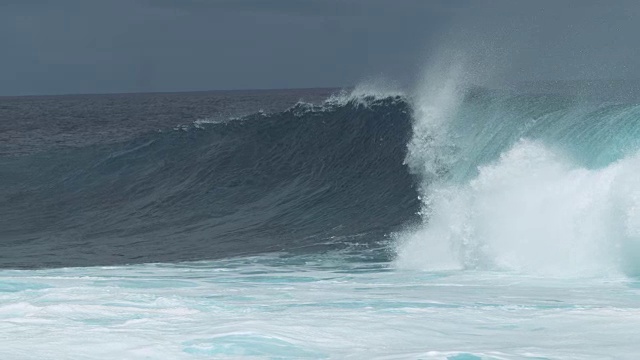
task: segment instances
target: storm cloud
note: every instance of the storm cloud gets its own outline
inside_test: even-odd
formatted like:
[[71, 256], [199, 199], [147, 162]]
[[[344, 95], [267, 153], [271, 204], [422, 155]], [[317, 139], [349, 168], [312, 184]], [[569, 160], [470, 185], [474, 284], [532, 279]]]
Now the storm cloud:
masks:
[[268, 1], [252, 0], [135, 0], [93, 1], [61, 0], [57, 2], [4, 0], [0, 4], [0, 95], [82, 93], [350, 86], [371, 77], [385, 77], [410, 84], [423, 66], [445, 45], [469, 50], [473, 62], [498, 67], [495, 77], [499, 80], [577, 79], [582, 78], [627, 78], [640, 76], [638, 61], [640, 46], [634, 37], [639, 31], [640, 6], [631, 1], [601, 2], [594, 1], [532, 2], [487, 1], [295, 0]]

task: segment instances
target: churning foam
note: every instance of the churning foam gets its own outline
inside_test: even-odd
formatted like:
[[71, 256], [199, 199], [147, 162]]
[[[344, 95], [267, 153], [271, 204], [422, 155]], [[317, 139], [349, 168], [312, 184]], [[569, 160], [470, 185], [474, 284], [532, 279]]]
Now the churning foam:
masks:
[[398, 252], [397, 265], [401, 267], [432, 269], [497, 269], [549, 275], [572, 276], [614, 274], [620, 271], [636, 275], [640, 269], [636, 263], [640, 256], [640, 155], [630, 156], [601, 169], [591, 170], [574, 166], [570, 160], [538, 141], [522, 140], [500, 156], [497, 162], [479, 167], [479, 175], [464, 185], [442, 184], [431, 188], [429, 217], [421, 228], [402, 234]]
[[464, 153], [473, 154], [473, 149], [461, 149], [466, 144], [457, 144], [452, 123], [462, 105], [464, 82], [469, 76], [457, 62], [440, 61], [441, 66], [430, 69], [414, 100], [413, 137], [409, 143], [405, 164], [422, 179], [420, 186], [423, 223], [415, 228], [397, 234], [397, 267], [432, 270], [461, 269], [503, 270], [559, 276], [597, 276], [624, 273], [631, 275], [640, 274], [640, 154], [630, 155], [599, 169], [581, 167], [559, 149], [549, 147], [544, 141], [522, 139], [514, 144], [504, 144], [506, 150], [491, 164], [477, 164], [477, 176], [462, 182], [447, 179]]

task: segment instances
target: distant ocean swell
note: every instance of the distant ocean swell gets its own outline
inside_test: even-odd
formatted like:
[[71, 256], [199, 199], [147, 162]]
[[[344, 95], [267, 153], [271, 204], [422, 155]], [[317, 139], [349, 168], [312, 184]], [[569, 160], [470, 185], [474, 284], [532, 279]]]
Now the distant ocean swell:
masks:
[[321, 106], [300, 103], [280, 113], [258, 113], [231, 121], [201, 121], [119, 143], [0, 158], [3, 171], [0, 216], [5, 242], [0, 264], [5, 267], [79, 266], [144, 262], [172, 262], [274, 252], [305, 253], [339, 249], [367, 254], [371, 260], [394, 261], [397, 266], [435, 270], [460, 269], [490, 269], [564, 275], [636, 274], [640, 250], [640, 113], [638, 105], [582, 102], [570, 97], [548, 94], [528, 95], [444, 86], [425, 96], [355, 94], [331, 97]]

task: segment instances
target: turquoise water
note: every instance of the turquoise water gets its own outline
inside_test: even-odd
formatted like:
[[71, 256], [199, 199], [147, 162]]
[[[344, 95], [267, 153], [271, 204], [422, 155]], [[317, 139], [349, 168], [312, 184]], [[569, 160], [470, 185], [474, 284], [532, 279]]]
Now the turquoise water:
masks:
[[397, 269], [393, 263], [361, 262], [340, 254], [292, 257], [275, 255], [181, 264], [153, 264], [124, 267], [103, 267], [26, 271], [3, 270], [0, 274], [0, 357], [8, 359], [93, 359], [116, 358], [138, 359], [257, 358], [290, 359], [308, 358], [359, 359], [363, 358], [424, 359], [575, 359], [636, 358], [640, 338], [640, 283], [623, 277], [597, 278], [558, 278], [530, 276], [505, 272], [459, 271], [434, 272]]

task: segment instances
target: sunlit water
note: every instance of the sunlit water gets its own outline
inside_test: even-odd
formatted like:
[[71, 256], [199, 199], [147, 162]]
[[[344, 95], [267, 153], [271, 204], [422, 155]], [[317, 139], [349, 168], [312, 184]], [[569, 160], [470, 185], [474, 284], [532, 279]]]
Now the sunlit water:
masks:
[[355, 261], [340, 255], [291, 256], [274, 255], [207, 262], [176, 264], [154, 264], [119, 267], [72, 268], [29, 271], [3, 270], [0, 274], [0, 356], [4, 359], [111, 359], [297, 358], [476, 359], [634, 359], [640, 350], [640, 290], [637, 282], [624, 278], [545, 278], [498, 272], [429, 272], [395, 269], [393, 264]]

